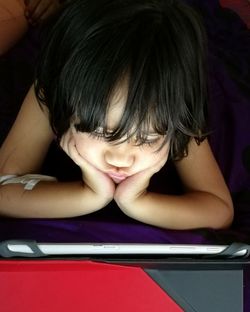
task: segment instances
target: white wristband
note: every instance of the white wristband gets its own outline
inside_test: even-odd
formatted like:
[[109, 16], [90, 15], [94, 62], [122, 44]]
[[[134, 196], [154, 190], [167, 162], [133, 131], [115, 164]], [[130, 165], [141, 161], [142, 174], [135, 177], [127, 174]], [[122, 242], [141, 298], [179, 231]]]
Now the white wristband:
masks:
[[56, 181], [58, 180], [54, 177], [45, 175], [33, 174], [28, 174], [26, 175], [21, 176], [13, 175], [6, 175], [0, 176], [0, 185], [15, 184], [22, 184], [26, 185], [24, 187], [25, 190], [32, 190], [37, 183], [41, 181]]

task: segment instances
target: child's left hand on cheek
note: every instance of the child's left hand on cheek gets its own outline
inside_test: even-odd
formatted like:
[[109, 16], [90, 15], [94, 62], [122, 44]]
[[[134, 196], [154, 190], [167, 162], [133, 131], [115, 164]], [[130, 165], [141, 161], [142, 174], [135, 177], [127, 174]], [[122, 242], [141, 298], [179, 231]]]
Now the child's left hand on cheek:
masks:
[[163, 167], [166, 162], [168, 158], [168, 152], [158, 163], [149, 168], [135, 174], [129, 177], [119, 184], [116, 189], [114, 196], [114, 199], [121, 210], [127, 215], [133, 218], [133, 216], [138, 215], [139, 211], [143, 211], [144, 204], [141, 204], [145, 201], [143, 200], [147, 193], [147, 188], [149, 184], [151, 177]]

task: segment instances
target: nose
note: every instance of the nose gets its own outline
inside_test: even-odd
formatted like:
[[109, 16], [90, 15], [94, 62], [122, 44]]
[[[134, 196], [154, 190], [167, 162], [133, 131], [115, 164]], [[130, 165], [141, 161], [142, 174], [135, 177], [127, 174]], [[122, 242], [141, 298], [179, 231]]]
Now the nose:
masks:
[[108, 149], [105, 154], [105, 159], [106, 163], [113, 167], [122, 168], [127, 168], [132, 166], [134, 162], [135, 158], [135, 156], [132, 150], [132, 149], [128, 143], [125, 142], [118, 145], [110, 146]]

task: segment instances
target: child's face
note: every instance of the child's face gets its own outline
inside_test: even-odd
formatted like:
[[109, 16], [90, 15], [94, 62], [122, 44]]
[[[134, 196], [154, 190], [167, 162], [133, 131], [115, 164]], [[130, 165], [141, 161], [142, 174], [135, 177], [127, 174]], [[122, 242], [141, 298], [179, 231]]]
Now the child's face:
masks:
[[[142, 145], [136, 145], [134, 138], [117, 144], [117, 142], [107, 142], [102, 136], [102, 129], [98, 128], [94, 134], [73, 131], [77, 150], [81, 156], [97, 169], [107, 174], [115, 183], [119, 183], [128, 177], [147, 169], [156, 164], [162, 159], [165, 158], [169, 151], [169, 144], [165, 143], [161, 150], [160, 148], [165, 140], [165, 136], [158, 134], [153, 131], [148, 134], [146, 143]], [[118, 125], [122, 115], [125, 101], [121, 93], [116, 95], [111, 105], [107, 117], [107, 126], [109, 131], [112, 131]]]

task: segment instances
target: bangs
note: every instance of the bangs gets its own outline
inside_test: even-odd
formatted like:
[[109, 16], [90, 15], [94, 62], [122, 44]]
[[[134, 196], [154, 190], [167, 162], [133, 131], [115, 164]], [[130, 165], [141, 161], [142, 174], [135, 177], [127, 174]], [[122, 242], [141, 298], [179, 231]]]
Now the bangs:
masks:
[[[51, 124], [58, 137], [62, 136], [68, 129], [72, 120], [77, 120], [75, 126], [78, 131], [92, 133], [101, 127], [107, 140], [115, 143], [133, 137], [138, 138], [138, 144], [143, 144], [147, 135], [151, 132], [166, 136], [171, 143], [173, 155], [183, 155], [190, 137], [202, 137], [205, 123], [206, 85], [204, 74], [204, 34], [197, 15], [188, 7], [176, 1], [155, 0], [149, 1], [139, 1], [135, 0], [117, 1], [103, 0], [81, 1], [75, 0], [62, 13], [49, 35], [38, 69], [36, 88], [38, 99], [49, 107]], [[126, 92], [123, 113], [118, 123], [113, 130], [108, 128], [107, 120], [108, 114], [113, 104], [114, 95], [120, 87]], [[60, 53], [55, 56], [51, 51], [56, 48]]]
[[[80, 132], [95, 133], [98, 129], [102, 129], [102, 133], [105, 139], [110, 142], [119, 143], [135, 138], [138, 145], [140, 145], [147, 141], [147, 136], [152, 134], [165, 135], [169, 134], [167, 114], [163, 114], [156, 96], [156, 85], [150, 85], [150, 81], [144, 80], [147, 75], [142, 75], [141, 79], [138, 79], [138, 73], [134, 71], [134, 77], [130, 74], [125, 74], [119, 82], [114, 84], [116, 86], [110, 90], [110, 96], [104, 97], [103, 102], [93, 101], [92, 105], [93, 109], [86, 112], [82, 111], [76, 115], [77, 122], [74, 127]], [[121, 116], [118, 122], [111, 128], [108, 121], [110, 112], [117, 105], [121, 107]]]

